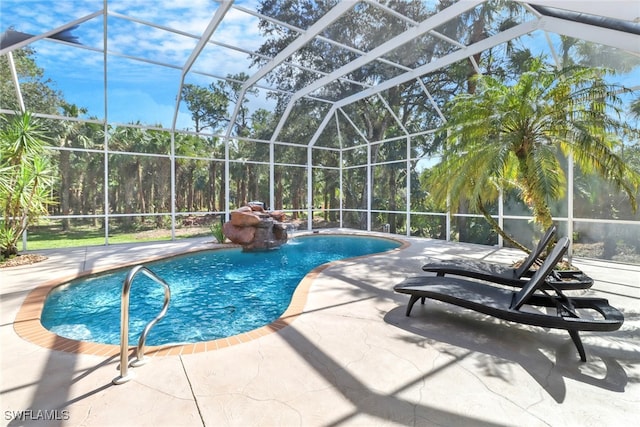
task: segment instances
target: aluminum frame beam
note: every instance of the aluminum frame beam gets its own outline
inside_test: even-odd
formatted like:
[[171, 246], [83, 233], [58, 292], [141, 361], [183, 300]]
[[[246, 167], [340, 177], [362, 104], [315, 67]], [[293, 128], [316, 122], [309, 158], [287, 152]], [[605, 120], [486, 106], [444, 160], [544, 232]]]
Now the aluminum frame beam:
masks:
[[233, 1], [227, 1], [221, 3], [192, 51], [182, 67], [181, 75], [176, 101], [172, 123], [172, 130], [175, 130], [179, 110], [179, 106], [181, 102], [181, 95], [184, 84], [185, 78], [187, 74], [209, 41], [209, 40], [220, 24], [233, 3]]
[[98, 11], [77, 19], [51, 30], [32, 37], [19, 42], [0, 50], [0, 55], [7, 53], [26, 46], [34, 42], [48, 37], [56, 34], [104, 14], [104, 10], [102, 9]]
[[610, 46], [630, 52], [640, 56], [640, 37], [636, 34], [606, 28], [593, 25], [569, 21], [564, 19], [546, 16], [541, 16], [539, 26], [542, 30], [594, 43]]
[[[368, 97], [372, 96], [411, 80], [419, 78], [423, 75], [465, 59], [475, 54], [479, 53], [515, 38], [539, 29], [539, 20], [533, 20], [514, 26], [507, 30], [468, 46], [467, 48], [458, 50], [404, 74], [395, 77], [379, 84], [373, 88], [367, 89], [336, 102], [326, 115], [331, 115], [334, 110]], [[326, 126], [324, 120], [310, 141], [310, 145], [314, 145]]]
[[293, 105], [301, 98], [325, 86], [347, 74], [372, 62], [384, 55], [413, 40], [418, 37], [428, 33], [438, 26], [473, 8], [485, 2], [487, 0], [470, 0], [456, 3], [440, 12], [426, 19], [416, 26], [409, 29], [375, 48], [364, 55], [354, 60], [335, 70], [325, 77], [319, 79], [295, 93], [290, 100], [274, 132], [272, 139], [276, 140], [280, 132], [293, 108]]
[[238, 102], [235, 107], [226, 134], [228, 138], [230, 136], [233, 125], [241, 107], [243, 99], [247, 90], [310, 41], [343, 15], [353, 8], [356, 2], [346, 1], [342, 1], [330, 10], [290, 44], [264, 66], [250, 77], [244, 84], [241, 89], [238, 98]]

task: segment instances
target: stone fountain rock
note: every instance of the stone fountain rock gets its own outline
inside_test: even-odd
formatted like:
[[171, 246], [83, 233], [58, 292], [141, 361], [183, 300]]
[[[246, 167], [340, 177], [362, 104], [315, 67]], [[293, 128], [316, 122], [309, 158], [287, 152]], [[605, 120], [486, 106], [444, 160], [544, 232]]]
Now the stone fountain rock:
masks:
[[223, 233], [231, 242], [242, 245], [244, 251], [257, 251], [277, 248], [286, 243], [288, 238], [287, 227], [283, 222], [285, 219], [285, 214], [280, 211], [265, 211], [260, 205], [252, 205], [248, 206], [244, 206], [235, 211], [232, 211], [230, 221], [223, 224]]

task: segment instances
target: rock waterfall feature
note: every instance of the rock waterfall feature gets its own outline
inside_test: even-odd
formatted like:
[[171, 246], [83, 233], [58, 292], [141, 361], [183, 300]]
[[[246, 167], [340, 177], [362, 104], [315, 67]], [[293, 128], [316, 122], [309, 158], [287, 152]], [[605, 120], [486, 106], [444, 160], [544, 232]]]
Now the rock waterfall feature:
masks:
[[280, 211], [265, 211], [263, 207], [259, 204], [251, 204], [243, 207], [230, 213], [230, 221], [223, 224], [223, 233], [231, 242], [242, 245], [244, 251], [254, 251], [267, 250], [277, 248], [286, 243], [288, 238], [287, 227], [284, 223], [286, 217], [284, 213]]

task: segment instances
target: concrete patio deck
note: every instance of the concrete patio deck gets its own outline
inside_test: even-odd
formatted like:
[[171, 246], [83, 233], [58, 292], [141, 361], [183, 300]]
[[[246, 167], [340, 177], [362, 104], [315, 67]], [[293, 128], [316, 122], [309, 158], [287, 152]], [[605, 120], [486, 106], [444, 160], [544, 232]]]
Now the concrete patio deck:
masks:
[[393, 286], [407, 276], [424, 274], [420, 268], [427, 257], [469, 257], [507, 263], [522, 256], [514, 250], [400, 237], [409, 247], [364, 258], [335, 262], [313, 276], [301, 314], [292, 318], [288, 326], [255, 339], [211, 351], [154, 357], [149, 364], [134, 369], [135, 379], [119, 386], [111, 383], [118, 374], [118, 358], [52, 350], [22, 339], [14, 330], [14, 320], [28, 293], [45, 282], [72, 276], [84, 271], [212, 246], [209, 239], [40, 251], [49, 258], [35, 265], [0, 269], [1, 395], [2, 425], [15, 426], [429, 426], [620, 426], [634, 424], [640, 415], [640, 266], [575, 258], [574, 263], [596, 280], [592, 290], [569, 292], [573, 295], [603, 296], [626, 315], [622, 329], [609, 333], [582, 333], [588, 360], [582, 364], [566, 331], [554, 331], [505, 322], [435, 301], [415, 306], [410, 318], [403, 315], [409, 297], [392, 292]]

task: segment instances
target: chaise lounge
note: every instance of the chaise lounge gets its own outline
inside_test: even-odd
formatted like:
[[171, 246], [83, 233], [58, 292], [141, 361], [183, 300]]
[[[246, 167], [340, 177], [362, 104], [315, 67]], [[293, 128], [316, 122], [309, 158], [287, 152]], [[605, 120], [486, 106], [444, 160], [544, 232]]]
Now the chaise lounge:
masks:
[[[589, 297], [569, 297], [556, 288], [552, 294], [543, 289], [545, 278], [562, 258], [568, 247], [569, 241], [567, 237], [562, 237], [545, 261], [526, 284], [518, 292], [490, 284], [461, 278], [438, 276], [425, 276], [408, 278], [394, 287], [395, 292], [409, 294], [410, 298], [405, 315], [410, 316], [413, 305], [420, 298], [423, 305], [426, 298], [437, 300], [469, 309], [508, 321], [547, 328], [564, 329], [568, 331], [578, 351], [582, 361], [586, 362], [586, 355], [578, 331], [613, 331], [619, 329], [624, 321], [624, 316], [620, 311], [610, 305], [606, 299]], [[555, 309], [555, 313], [544, 311], [537, 307], [549, 307]]]
[[[519, 287], [525, 286], [535, 271], [531, 269], [538, 262], [540, 257], [553, 238], [556, 232], [556, 228], [553, 224], [547, 230], [536, 246], [529, 254], [519, 267], [515, 268], [500, 264], [467, 259], [445, 260], [435, 260], [424, 265], [422, 269], [427, 272], [433, 272], [440, 276], [444, 276], [448, 274], [479, 279], [510, 286]], [[552, 289], [556, 287], [566, 290], [585, 289], [590, 288], [593, 284], [593, 279], [581, 272], [556, 270], [554, 269], [545, 279], [548, 284], [543, 285], [545, 289]]]

